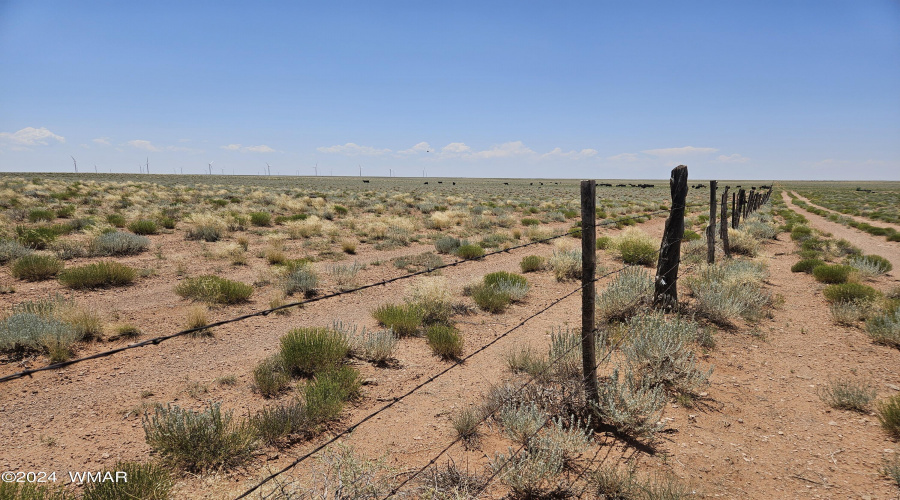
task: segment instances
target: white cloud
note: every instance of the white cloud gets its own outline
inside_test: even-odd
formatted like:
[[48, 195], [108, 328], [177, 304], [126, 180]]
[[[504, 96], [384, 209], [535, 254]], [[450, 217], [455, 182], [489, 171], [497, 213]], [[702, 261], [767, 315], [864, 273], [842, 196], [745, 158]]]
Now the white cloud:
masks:
[[158, 146], [147, 140], [132, 140], [127, 142], [127, 144], [134, 148], [151, 152], [163, 152], [161, 151], [179, 152], [198, 153], [203, 151], [192, 148], [168, 145], [169, 146]]
[[248, 146], [241, 149], [241, 153], [242, 152], [269, 153], [277, 151], [272, 148], [266, 145], [259, 145], [255, 146]]
[[534, 155], [537, 153], [526, 146], [520, 141], [513, 141], [494, 146], [490, 149], [477, 152], [473, 154], [473, 157], [486, 159], [493, 158], [506, 158], [520, 156], [527, 156]]
[[567, 152], [564, 152], [558, 147], [545, 154], [541, 155], [542, 159], [562, 158], [573, 159], [573, 160], [589, 158], [597, 155], [599, 151], [592, 149], [583, 149], [579, 151], [572, 150]]
[[389, 149], [379, 149], [368, 146], [361, 146], [357, 144], [349, 142], [343, 145], [337, 145], [326, 147], [320, 147], [316, 150], [323, 153], [330, 153], [343, 154], [349, 156], [376, 156], [386, 154], [392, 151]]
[[409, 149], [398, 151], [397, 153], [401, 155], [409, 155], [418, 153], [423, 152], [429, 152], [434, 149], [428, 143], [423, 141], [416, 144]]
[[94, 143], [102, 145], [111, 145], [110, 138], [108, 137], [100, 137], [92, 140]]
[[60, 143], [65, 143], [65, 138], [55, 134], [45, 128], [26, 127], [13, 133], [4, 132], [0, 132], [0, 146], [8, 145], [11, 150], [27, 150], [32, 146], [45, 146], [49, 145], [51, 140]]
[[456, 142], [448, 144], [441, 149], [441, 154], [450, 156], [468, 154], [472, 152], [472, 149], [464, 143], [460, 142]]
[[150, 141], [144, 140], [131, 140], [126, 143], [135, 148], [153, 152], [157, 152], [163, 150], [158, 147], [153, 145]]
[[233, 151], [238, 151], [242, 148], [240, 144], [231, 144], [229, 145], [220, 147], [223, 149]]
[[622, 153], [617, 155], [611, 156], [606, 159], [616, 161], [620, 161], [633, 162], [637, 160], [639, 156], [635, 153]]
[[739, 154], [736, 153], [731, 155], [720, 155], [715, 159], [719, 162], [728, 163], [747, 163], [750, 159]]
[[685, 146], [685, 147], [644, 150], [643, 153], [658, 157], [677, 156], [681, 156], [693, 154], [700, 154], [713, 153], [719, 151], [715, 148], [701, 147]]

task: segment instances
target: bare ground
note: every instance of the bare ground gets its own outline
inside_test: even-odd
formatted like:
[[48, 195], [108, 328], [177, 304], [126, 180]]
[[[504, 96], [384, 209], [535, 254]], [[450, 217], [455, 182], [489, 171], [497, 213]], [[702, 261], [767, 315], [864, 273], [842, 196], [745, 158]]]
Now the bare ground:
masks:
[[[833, 326], [819, 285], [806, 275], [791, 274], [793, 243], [779, 240], [763, 247], [771, 269], [770, 290], [784, 298], [784, 305], [760, 323], [717, 333], [718, 345], [702, 359], [715, 366], [707, 398], [695, 409], [669, 405], [664, 416], [671, 430], [656, 445], [655, 457], [606, 437], [601, 454], [609, 461], [631, 459], [644, 470], [673, 472], [705, 496], [733, 498], [897, 498], [897, 489], [878, 474], [883, 458], [900, 451], [881, 431], [874, 416], [829, 409], [816, 394], [829, 377], [852, 375], [872, 381], [881, 399], [900, 388], [900, 351], [872, 344], [861, 329]], [[0, 394], [0, 469], [62, 471], [111, 467], [118, 460], [146, 460], [151, 457], [138, 417], [126, 414], [151, 400], [201, 409], [211, 399], [243, 416], [269, 403], [250, 391], [252, 366], [277, 349], [278, 338], [293, 326], [328, 325], [334, 318], [374, 327], [369, 312], [381, 303], [398, 301], [406, 285], [401, 282], [321, 302], [286, 315], [257, 318], [217, 329], [215, 338], [184, 338], [8, 383]], [[505, 349], [527, 343], [543, 348], [548, 342], [551, 327], [581, 325], [577, 294], [363, 426], [343, 440], [368, 457], [384, 456], [400, 472], [420, 467], [455, 437], [448, 416], [462, 407], [479, 403], [481, 394], [508, 375], [500, 358]], [[139, 325], [149, 337], [180, 330], [187, 303], [172, 293], [178, 261], [185, 261], [195, 275], [228, 265], [191, 258], [196, 248], [173, 238], [164, 245], [174, 250], [162, 262], [149, 254], [122, 260], [132, 265], [158, 268], [158, 274], [124, 290], [79, 294], [79, 298], [105, 314]], [[398, 368], [376, 368], [360, 362], [357, 366], [371, 383], [364, 388], [364, 397], [334, 428], [343, 429], [447, 365], [431, 355], [422, 339], [403, 339], [397, 351]], [[182, 476], [176, 487], [177, 498], [229, 498], [242, 491], [268, 470], [279, 468], [331, 435], [284, 450], [266, 449], [248, 469], [203, 477]], [[459, 318], [469, 352], [515, 325], [531, 313], [576, 287], [575, 283], [557, 283], [549, 273], [529, 274], [533, 288], [525, 302], [496, 317], [480, 313]], [[494, 270], [516, 271], [522, 255], [551, 253], [548, 245], [539, 245], [448, 269], [444, 274], [457, 290], [466, 283]], [[893, 259], [868, 235], [806, 214], [813, 226], [846, 238], [867, 251]], [[480, 469], [495, 451], [506, 452], [506, 443], [488, 438], [479, 449], [452, 448], [450, 454], [457, 463]], [[213, 311], [214, 320], [267, 307], [267, 287], [247, 305]], [[403, 273], [384, 263], [361, 272], [360, 284]], [[15, 299], [38, 298], [59, 286], [51, 283], [20, 286]], [[254, 262], [249, 268], [230, 271], [228, 277], [253, 282], [263, 265]], [[658, 238], [663, 219], [654, 219], [641, 227]], [[239, 384], [230, 387], [214, 383], [215, 378], [235, 374]], [[361, 248], [360, 262], [386, 258], [382, 254]], [[894, 274], [873, 283], [881, 289], [898, 284]], [[189, 382], [197, 382], [209, 392], [189, 395]], [[110, 348], [104, 343], [87, 347], [82, 354]], [[20, 365], [0, 365], [0, 374], [19, 370]], [[599, 260], [610, 270], [618, 265], [603, 254]], [[428, 249], [423, 246], [398, 251], [406, 256]], [[297, 468], [296, 477], [304, 478], [309, 464]], [[492, 487], [487, 497], [499, 497], [501, 489]], [[0, 285], [13, 282], [5, 270]]]

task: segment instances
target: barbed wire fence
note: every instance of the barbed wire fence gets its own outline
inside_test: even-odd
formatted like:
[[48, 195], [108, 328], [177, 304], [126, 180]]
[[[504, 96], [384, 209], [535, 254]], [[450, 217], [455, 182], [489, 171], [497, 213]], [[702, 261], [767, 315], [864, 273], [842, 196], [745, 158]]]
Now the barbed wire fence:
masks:
[[[263, 317], [276, 312], [345, 295], [353, 294], [365, 290], [432, 273], [436, 271], [461, 265], [468, 262], [475, 261], [527, 247], [548, 242], [572, 235], [572, 230], [503, 249], [487, 252], [481, 258], [463, 259], [371, 283], [345, 290], [341, 290], [293, 302], [228, 319], [214, 322], [204, 326], [186, 329], [170, 334], [156, 337], [139, 342], [82, 357], [55, 363], [45, 366], [21, 371], [0, 377], [0, 384], [45, 371], [54, 370], [91, 360], [108, 357], [128, 350], [157, 345], [172, 339], [201, 332], [206, 332], [214, 328], [258, 317]], [[605, 226], [616, 225], [631, 220], [639, 219], [667, 212], [669, 210], [658, 210], [609, 220], [596, 224]]]

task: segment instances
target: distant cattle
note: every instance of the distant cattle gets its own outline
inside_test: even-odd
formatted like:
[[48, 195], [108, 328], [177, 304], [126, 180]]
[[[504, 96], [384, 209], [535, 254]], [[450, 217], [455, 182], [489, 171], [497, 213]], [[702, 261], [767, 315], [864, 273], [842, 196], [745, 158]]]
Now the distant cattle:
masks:
[[368, 180], [363, 180], [363, 183], [370, 183], [370, 181]]
[[504, 185], [509, 185], [509, 182], [504, 182]]
[[430, 183], [426, 181], [425, 183], [424, 181], [424, 185], [428, 185]]
[[438, 181], [438, 184], [442, 184], [442, 181]]
[[616, 187], [626, 187], [626, 184], [617, 184]]

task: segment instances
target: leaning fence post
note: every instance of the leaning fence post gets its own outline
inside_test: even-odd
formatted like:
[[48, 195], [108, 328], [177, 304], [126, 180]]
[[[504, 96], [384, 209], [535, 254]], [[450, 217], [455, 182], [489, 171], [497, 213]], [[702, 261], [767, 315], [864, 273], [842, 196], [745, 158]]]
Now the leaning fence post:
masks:
[[722, 242], [723, 250], [726, 257], [731, 258], [728, 235], [728, 219], [727, 215], [728, 203], [728, 194], [729, 186], [726, 186], [722, 195], [721, 204], [720, 238]]
[[672, 170], [670, 178], [671, 206], [670, 214], [666, 221], [660, 249], [655, 281], [654, 306], [670, 309], [677, 304], [677, 280], [681, 249], [680, 245], [684, 232], [684, 220], [688, 173], [687, 166], [681, 165]]
[[596, 186], [594, 180], [583, 180], [580, 187], [581, 203], [582, 274], [582, 348], [584, 387], [586, 401], [590, 403], [598, 403], [598, 390], [596, 372], [595, 335], [595, 284], [596, 252]]
[[716, 220], [716, 207], [717, 197], [716, 195], [717, 181], [712, 179], [709, 186], [710, 194], [710, 201], [709, 224], [706, 231], [707, 241], [707, 260], [709, 264], [713, 264], [715, 261], [715, 242]]
[[731, 225], [732, 229], [737, 229], [737, 225], [738, 223], [737, 219], [738, 215], [737, 204], [737, 191], [732, 193], [732, 206], [731, 221]]

